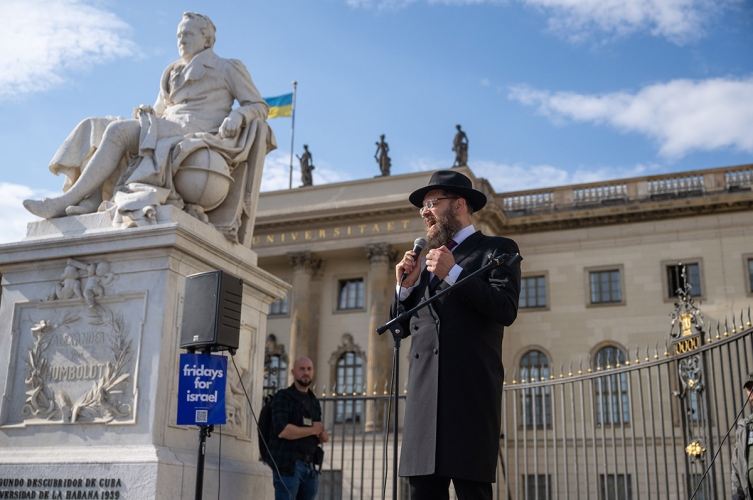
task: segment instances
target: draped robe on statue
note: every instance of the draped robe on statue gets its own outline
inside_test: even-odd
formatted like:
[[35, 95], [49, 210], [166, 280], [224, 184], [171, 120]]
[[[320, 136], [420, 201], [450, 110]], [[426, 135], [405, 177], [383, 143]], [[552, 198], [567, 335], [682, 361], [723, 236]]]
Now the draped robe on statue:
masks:
[[[115, 226], [128, 227], [154, 221], [155, 206], [169, 204], [184, 208], [184, 201], [173, 185], [173, 177], [187, 157], [197, 150], [207, 148], [218, 153], [227, 161], [233, 181], [227, 196], [220, 206], [207, 213], [208, 220], [228, 238], [249, 246], [253, 219], [252, 196], [258, 192], [265, 155], [276, 148], [275, 137], [265, 121], [268, 107], [256, 88], [246, 68], [240, 61], [220, 58], [210, 49], [204, 49], [187, 64], [180, 60], [167, 67], [162, 76], [159, 94], [153, 112], [143, 108], [134, 111], [141, 128], [137, 147], [129, 148], [102, 188], [104, 202], [99, 209], [109, 211]], [[110, 123], [124, 119], [120, 117], [87, 118], [75, 128], [55, 154], [49, 168], [54, 174], [66, 174], [64, 191], [74, 184], [101, 143], [105, 130]], [[218, 132], [221, 124], [232, 112], [243, 115], [243, 128], [232, 138], [222, 138]], [[241, 104], [238, 108], [232, 109], [235, 100]]]

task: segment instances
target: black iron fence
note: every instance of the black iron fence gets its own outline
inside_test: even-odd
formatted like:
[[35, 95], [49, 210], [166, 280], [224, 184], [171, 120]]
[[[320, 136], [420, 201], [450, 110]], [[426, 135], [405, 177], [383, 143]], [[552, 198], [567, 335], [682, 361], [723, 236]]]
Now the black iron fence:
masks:
[[[331, 440], [324, 445], [325, 456], [319, 490], [318, 499], [334, 500], [351, 499], [381, 499], [384, 491], [384, 499], [392, 499], [392, 460], [394, 421], [390, 421], [388, 434], [387, 429], [387, 415], [393, 416], [388, 394], [367, 395], [363, 392], [353, 391], [351, 386], [349, 391], [342, 393], [326, 393], [318, 394], [322, 410], [324, 423]], [[406, 481], [399, 481], [402, 491], [398, 492], [400, 498], [409, 499]], [[400, 409], [404, 407], [406, 395], [398, 395]]]
[[[503, 391], [503, 436], [498, 487], [499, 498], [520, 499], [669, 499], [689, 499], [698, 485], [713, 455], [745, 402], [741, 380], [753, 367], [753, 328], [735, 335], [706, 336], [704, 345], [681, 355], [672, 355], [668, 350], [644, 349], [624, 361], [600, 360], [579, 369], [537, 379], [512, 380]], [[697, 492], [697, 499], [729, 498], [730, 459], [733, 443], [729, 438]]]
[[[699, 330], [703, 335], [680, 335], [665, 347], [645, 347], [630, 353], [590, 361], [555, 374], [547, 367], [532, 367], [524, 373], [513, 373], [503, 389], [501, 442], [495, 498], [510, 500], [588, 499], [607, 500], [690, 499], [698, 486], [695, 499], [729, 498], [733, 435], [721, 444], [745, 402], [742, 378], [753, 371], [753, 328], [740, 318], [741, 326], [712, 333], [708, 327]], [[392, 498], [392, 438], [386, 432], [388, 396], [356, 392], [319, 394], [324, 420], [331, 439], [325, 446], [325, 460], [318, 499], [371, 499]], [[407, 482], [400, 480], [398, 498], [409, 499]], [[720, 445], [721, 451], [703, 480], [703, 475]], [[405, 395], [400, 395], [400, 404], [403, 408]]]

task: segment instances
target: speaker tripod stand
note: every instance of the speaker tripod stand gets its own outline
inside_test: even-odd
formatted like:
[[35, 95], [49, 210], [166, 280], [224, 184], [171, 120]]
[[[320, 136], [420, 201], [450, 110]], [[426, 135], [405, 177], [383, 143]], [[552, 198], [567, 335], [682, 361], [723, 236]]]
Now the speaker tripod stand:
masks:
[[196, 483], [195, 490], [195, 500], [201, 500], [203, 493], [203, 484], [204, 470], [206, 446], [206, 439], [211, 436], [211, 434], [214, 430], [214, 425], [201, 425], [199, 428], [199, 447], [197, 461]]
[[[206, 446], [206, 439], [209, 438], [214, 430], [214, 424], [208, 425], [199, 425], [199, 445], [197, 457], [195, 496], [195, 500], [201, 500], [203, 495], [203, 484], [205, 464]], [[211, 354], [213, 346], [206, 346], [201, 350], [205, 354]], [[195, 347], [188, 347], [188, 352], [192, 354], [196, 352]], [[231, 356], [235, 354], [235, 349], [229, 349]]]

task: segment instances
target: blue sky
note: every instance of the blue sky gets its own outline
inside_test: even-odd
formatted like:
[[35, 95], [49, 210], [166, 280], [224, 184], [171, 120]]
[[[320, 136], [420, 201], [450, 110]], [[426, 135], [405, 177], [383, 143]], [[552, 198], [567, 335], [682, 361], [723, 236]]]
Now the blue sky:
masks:
[[[217, 26], [216, 53], [243, 61], [264, 97], [291, 92], [291, 80], [298, 80], [295, 153], [301, 154], [304, 142], [314, 155], [314, 184], [376, 176], [375, 143], [383, 132], [390, 146], [393, 174], [451, 166], [454, 156], [450, 149], [456, 125], [461, 123], [469, 138], [469, 165], [499, 192], [616, 178], [751, 163], [753, 154], [753, 5], [750, 0], [287, 0], [234, 2], [67, 0], [1, 0], [0, 17], [5, 20], [0, 40], [7, 49], [0, 55], [0, 207], [6, 215], [0, 223], [0, 242], [22, 238], [26, 221], [35, 219], [20, 206], [21, 199], [54, 194], [63, 183], [46, 168], [57, 148], [80, 119], [90, 116], [130, 115], [133, 107], [154, 102], [162, 69], [177, 58], [175, 31], [183, 10], [206, 13]], [[268, 156], [262, 190], [287, 189], [290, 142], [290, 118], [270, 119], [280, 148]], [[295, 161], [294, 186], [300, 183]]]

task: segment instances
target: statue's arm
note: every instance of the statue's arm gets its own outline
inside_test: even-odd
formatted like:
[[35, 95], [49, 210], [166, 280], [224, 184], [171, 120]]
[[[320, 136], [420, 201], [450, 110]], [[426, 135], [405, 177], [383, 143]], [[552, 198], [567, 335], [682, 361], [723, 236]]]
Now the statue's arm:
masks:
[[268, 114], [269, 108], [256, 87], [246, 67], [239, 61], [231, 59], [228, 61], [226, 78], [232, 92], [239, 105], [233, 112], [241, 114], [247, 123], [254, 119], [266, 120]]
[[170, 64], [164, 71], [162, 76], [160, 80], [160, 90], [158, 94], [157, 98], [153, 107], [154, 114], [158, 117], [162, 117], [167, 107], [165, 100], [165, 96], [167, 91], [166, 85], [169, 78], [169, 75], [172, 69], [174, 64]]
[[166, 108], [166, 105], [162, 96], [162, 92], [160, 92], [155, 103], [153, 107], [154, 114], [158, 117], [162, 117], [164, 112]]

